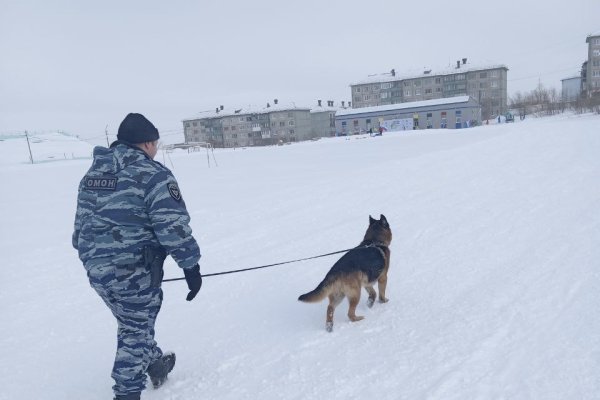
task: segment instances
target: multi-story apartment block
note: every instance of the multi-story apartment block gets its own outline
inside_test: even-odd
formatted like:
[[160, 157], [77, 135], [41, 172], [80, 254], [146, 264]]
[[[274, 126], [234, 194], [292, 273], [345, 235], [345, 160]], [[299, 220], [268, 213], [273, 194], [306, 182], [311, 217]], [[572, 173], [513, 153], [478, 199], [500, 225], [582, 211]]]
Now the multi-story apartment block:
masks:
[[353, 108], [368, 107], [426, 100], [467, 95], [478, 101], [482, 108], [482, 119], [488, 119], [495, 115], [507, 113], [507, 74], [508, 68], [504, 65], [496, 65], [478, 66], [467, 63], [467, 59], [463, 58], [450, 68], [435, 71], [427, 70], [418, 74], [397, 74], [393, 68], [390, 73], [371, 76], [364, 80], [350, 85]]
[[335, 117], [336, 113], [339, 109], [335, 107], [333, 101], [328, 100], [326, 106], [322, 105], [322, 101], [318, 99], [318, 105], [310, 111], [312, 134], [313, 138], [322, 137], [331, 137], [336, 135]]
[[313, 135], [311, 121], [310, 108], [280, 105], [276, 99], [273, 105], [268, 103], [266, 107], [261, 109], [239, 109], [232, 112], [225, 111], [223, 107], [219, 107], [213, 112], [202, 113], [198, 118], [183, 119], [185, 142], [209, 142], [215, 147], [241, 147], [267, 145], [285, 142], [293, 142], [311, 139]]
[[586, 43], [588, 43], [588, 50], [587, 69], [585, 79], [585, 89], [589, 96], [600, 95], [600, 32], [590, 35], [586, 39]]

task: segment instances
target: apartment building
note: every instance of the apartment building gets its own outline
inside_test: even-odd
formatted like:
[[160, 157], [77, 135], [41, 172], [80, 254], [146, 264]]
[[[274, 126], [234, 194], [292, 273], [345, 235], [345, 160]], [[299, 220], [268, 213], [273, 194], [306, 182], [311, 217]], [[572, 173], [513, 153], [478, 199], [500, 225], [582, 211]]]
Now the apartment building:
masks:
[[254, 108], [238, 109], [231, 112], [224, 110], [223, 106], [216, 108], [214, 112], [204, 112], [197, 117], [183, 120], [185, 142], [209, 142], [215, 147], [240, 147], [270, 145], [285, 142], [292, 142], [312, 139], [313, 135], [310, 112], [311, 108], [297, 107], [293, 105], [281, 105], [276, 98], [272, 105], [268, 102], [265, 108]]
[[586, 43], [588, 43], [588, 52], [586, 76], [584, 77], [585, 81], [585, 90], [590, 96], [595, 95], [600, 95], [600, 32], [590, 35], [586, 39]]
[[388, 73], [370, 76], [366, 79], [350, 85], [353, 108], [359, 108], [419, 101], [468, 95], [477, 101], [482, 106], [482, 119], [489, 119], [496, 115], [507, 113], [507, 76], [508, 68], [504, 65], [475, 65], [470, 63], [464, 58], [449, 68], [435, 70], [429, 69], [419, 73], [409, 73], [399, 74], [393, 69]]
[[312, 134], [313, 138], [322, 137], [331, 137], [336, 135], [335, 120], [335, 116], [339, 108], [334, 106], [334, 101], [327, 100], [327, 105], [323, 105], [321, 100], [318, 100], [318, 105], [310, 110]]

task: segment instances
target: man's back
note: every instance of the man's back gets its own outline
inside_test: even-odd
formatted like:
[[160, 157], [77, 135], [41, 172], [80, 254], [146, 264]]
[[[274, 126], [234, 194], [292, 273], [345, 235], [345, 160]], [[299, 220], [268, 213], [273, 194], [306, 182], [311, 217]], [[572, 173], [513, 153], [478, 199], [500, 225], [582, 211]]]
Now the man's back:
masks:
[[[153, 161], [141, 150], [132, 146], [116, 143], [109, 149], [98, 147], [94, 149], [94, 159], [93, 164], [80, 183], [73, 246], [78, 250], [80, 258], [86, 266], [99, 263], [130, 264], [139, 261], [144, 246], [168, 247], [169, 241], [191, 240], [190, 253], [198, 253], [188, 255], [182, 254], [183, 258], [190, 257], [196, 259], [191, 265], [195, 264], [199, 255], [199, 250], [191, 235], [191, 230], [188, 225], [189, 219], [183, 200], [171, 194], [170, 188], [177, 183], [169, 170], [157, 162]], [[181, 226], [180, 235], [170, 239], [160, 229], [166, 229], [169, 224], [176, 226]], [[159, 215], [162, 207], [171, 213]]]

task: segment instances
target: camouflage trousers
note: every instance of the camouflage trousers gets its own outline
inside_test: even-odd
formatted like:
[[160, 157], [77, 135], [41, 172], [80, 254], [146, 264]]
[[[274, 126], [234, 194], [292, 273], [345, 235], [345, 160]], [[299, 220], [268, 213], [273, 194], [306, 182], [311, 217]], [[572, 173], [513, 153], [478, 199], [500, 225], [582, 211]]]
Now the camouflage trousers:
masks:
[[147, 367], [162, 356], [162, 352], [154, 339], [154, 328], [156, 318], [162, 304], [163, 294], [159, 284], [153, 286], [151, 282], [151, 272], [140, 263], [127, 265], [98, 265], [88, 268], [88, 275], [91, 285], [105, 302], [115, 317], [118, 325], [117, 338], [117, 350], [111, 377], [116, 381], [113, 387], [115, 395], [123, 395], [134, 392], [141, 392], [145, 387]]

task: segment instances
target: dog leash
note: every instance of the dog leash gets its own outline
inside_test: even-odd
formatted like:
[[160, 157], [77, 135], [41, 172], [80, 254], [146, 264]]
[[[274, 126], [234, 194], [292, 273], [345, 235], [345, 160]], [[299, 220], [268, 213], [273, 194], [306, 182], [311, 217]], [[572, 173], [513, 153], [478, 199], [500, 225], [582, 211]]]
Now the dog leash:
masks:
[[[303, 261], [307, 260], [314, 259], [347, 252], [354, 249], [373, 247], [373, 244], [366, 245], [355, 247], [348, 249], [332, 252], [315, 256], [293, 260], [271, 264], [255, 267], [240, 269], [214, 273], [206, 274], [201, 274], [202, 278], [207, 277], [214, 276], [223, 275], [241, 272], [260, 269], [281, 265]], [[185, 280], [185, 276], [180, 278], [165, 279], [161, 282], [169, 282], [174, 281]]]

